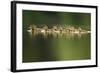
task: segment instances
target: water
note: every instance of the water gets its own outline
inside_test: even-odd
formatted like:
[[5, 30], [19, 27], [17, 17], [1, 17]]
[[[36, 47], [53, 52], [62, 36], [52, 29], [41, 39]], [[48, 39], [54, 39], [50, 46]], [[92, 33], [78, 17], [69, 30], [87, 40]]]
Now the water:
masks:
[[55, 26], [59, 24], [59, 26], [66, 27], [70, 25], [70, 26], [74, 26], [76, 28], [80, 27], [85, 30], [91, 30], [91, 15], [90, 13], [86, 13], [66, 12], [62, 12], [44, 11], [27, 10], [23, 10], [22, 15], [23, 13], [22, 20], [22, 28], [23, 38], [22, 42], [23, 41], [22, 60], [24, 63], [31, 62], [39, 62], [56, 61], [66, 61], [73, 60], [71, 61], [78, 60], [84, 60], [91, 59], [91, 48], [90, 46], [91, 42], [90, 33], [86, 34], [55, 34], [51, 34], [47, 35], [43, 34], [33, 35], [33, 33], [31, 33], [27, 32], [28, 27], [33, 24], [40, 28], [46, 25], [49, 28], [53, 28], [51, 27]]
[[88, 34], [65, 34], [67, 35], [62, 34], [56, 35], [58, 34], [53, 34], [45, 35], [41, 34], [33, 35], [26, 31], [24, 35], [23, 42], [23, 62], [38, 62], [57, 61], [78, 60], [83, 60], [90, 59], [91, 57], [90, 49], [91, 51], [90, 46], [90, 36], [89, 32]]

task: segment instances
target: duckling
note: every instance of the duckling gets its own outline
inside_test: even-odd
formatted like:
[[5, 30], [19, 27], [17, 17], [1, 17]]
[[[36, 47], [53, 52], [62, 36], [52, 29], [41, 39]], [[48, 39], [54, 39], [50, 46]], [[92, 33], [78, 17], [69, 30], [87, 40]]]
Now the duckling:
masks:
[[40, 30], [41, 33], [45, 33], [47, 31], [43, 29]]
[[28, 32], [32, 33], [32, 27], [30, 26], [27, 31]]

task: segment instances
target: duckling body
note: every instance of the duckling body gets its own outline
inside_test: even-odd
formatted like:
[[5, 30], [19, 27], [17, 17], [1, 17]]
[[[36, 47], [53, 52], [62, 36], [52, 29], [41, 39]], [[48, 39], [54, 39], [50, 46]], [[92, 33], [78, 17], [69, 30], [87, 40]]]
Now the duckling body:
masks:
[[32, 29], [28, 29], [27, 32], [32, 32]]

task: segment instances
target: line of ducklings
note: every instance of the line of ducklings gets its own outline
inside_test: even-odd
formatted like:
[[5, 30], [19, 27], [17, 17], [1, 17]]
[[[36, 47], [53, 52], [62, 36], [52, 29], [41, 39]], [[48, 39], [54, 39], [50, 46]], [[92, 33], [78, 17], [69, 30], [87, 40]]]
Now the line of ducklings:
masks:
[[48, 28], [48, 26], [46, 25], [41, 28], [37, 28], [37, 26], [35, 25], [30, 25], [28, 28], [27, 32], [32, 33], [30, 34], [36, 33], [49, 34], [56, 33], [54, 34], [59, 34], [64, 33], [65, 34], [69, 33], [76, 34], [83, 34], [90, 33], [90, 31], [84, 30], [80, 27], [79, 26], [76, 30], [76, 28], [72, 26], [68, 27], [64, 27], [64, 28], [60, 26], [53, 26], [52, 28]]

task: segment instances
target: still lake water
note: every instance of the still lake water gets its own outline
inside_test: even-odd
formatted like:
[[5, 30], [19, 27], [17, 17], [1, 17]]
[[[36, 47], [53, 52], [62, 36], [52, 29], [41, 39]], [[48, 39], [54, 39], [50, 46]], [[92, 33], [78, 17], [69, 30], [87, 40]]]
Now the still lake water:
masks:
[[22, 51], [23, 57], [23, 62], [36, 62], [53, 61], [58, 61], [77, 60], [83, 60], [90, 59], [91, 57], [91, 49], [90, 45], [91, 43], [90, 39], [90, 34], [75, 35], [71, 34], [61, 35], [63, 34], [58, 35], [54, 34], [52, 35], [44, 36], [43, 34], [39, 34], [34, 36], [27, 32], [27, 28], [31, 25], [35, 25], [40, 28], [46, 25], [51, 28], [51, 27], [56, 25], [57, 24], [63, 27], [67, 27], [64, 25], [68, 25], [73, 26], [77, 28], [80, 27], [85, 30], [92, 30], [90, 29], [91, 23], [91, 14], [89, 13], [83, 13], [77, 12], [79, 13], [73, 12], [61, 12], [45, 11], [26, 10], [23, 10], [22, 13], [22, 22], [23, 40], [23, 53]]
[[24, 31], [23, 42], [23, 62], [38, 62], [53, 61], [63, 61], [67, 60], [65, 61], [70, 60], [84, 60], [89, 59], [91, 58], [90, 39], [90, 34], [80, 34], [82, 35], [74, 34], [69, 34], [65, 35], [59, 34], [61, 35], [52, 34], [45, 36], [43, 34], [33, 35], [29, 35], [31, 34], [26, 31]]

